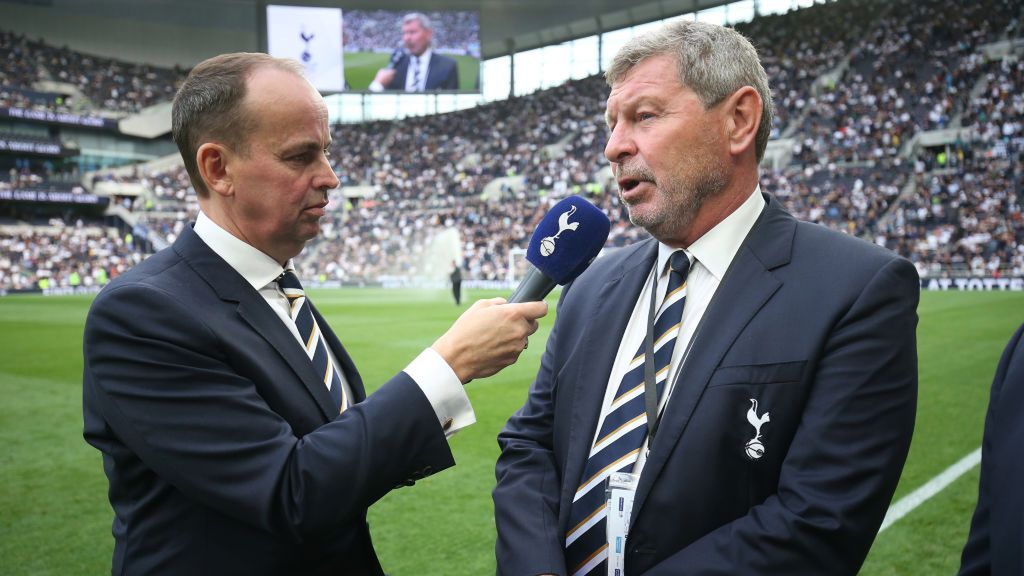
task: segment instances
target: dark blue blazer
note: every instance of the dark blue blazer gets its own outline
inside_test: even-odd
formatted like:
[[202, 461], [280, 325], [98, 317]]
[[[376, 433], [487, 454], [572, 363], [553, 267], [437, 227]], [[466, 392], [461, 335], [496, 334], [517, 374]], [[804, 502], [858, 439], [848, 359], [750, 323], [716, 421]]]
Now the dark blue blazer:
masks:
[[[431, 56], [425, 87], [426, 91], [435, 90], [459, 90], [458, 66], [455, 60], [434, 51]], [[406, 81], [410, 60], [409, 54], [404, 54], [395, 66], [396, 74], [386, 90], [405, 91]]]
[[393, 488], [453, 465], [452, 455], [433, 409], [414, 381], [401, 372], [368, 398], [350, 357], [315, 308], [314, 315], [343, 369], [357, 403], [338, 416], [325, 386], [298, 342], [255, 289], [187, 227], [175, 243], [114, 280], [98, 295], [87, 318], [84, 340], [84, 437], [102, 453], [114, 515], [113, 574], [223, 575], [228, 574], [382, 574], [365, 521], [366, 509]]
[[1024, 573], [1024, 500], [1021, 489], [1024, 484], [1024, 461], [1021, 457], [1021, 445], [1024, 440], [1024, 419], [1019, 415], [1024, 403], [1024, 324], [1016, 332], [1005, 349], [994, 377], [984, 431], [978, 504], [974, 514], [970, 533], [962, 555], [960, 574], [966, 576], [993, 574], [999, 576], [1016, 576]]
[[[638, 486], [626, 551], [627, 575], [855, 574], [862, 563], [888, 507], [908, 451], [914, 423], [917, 385], [916, 330], [919, 281], [913, 265], [885, 249], [813, 224], [796, 221], [772, 198], [744, 241], [704, 315], [664, 413]], [[498, 439], [501, 448], [495, 492], [498, 573], [507, 575], [567, 574], [563, 552], [570, 504], [589, 451], [616, 352], [628, 320], [657, 254], [657, 242], [650, 240], [600, 258], [562, 293], [557, 318], [525, 405], [508, 422]], [[746, 416], [754, 398], [771, 419], [760, 431], [765, 453], [756, 461], [746, 455], [745, 446], [755, 433]]]

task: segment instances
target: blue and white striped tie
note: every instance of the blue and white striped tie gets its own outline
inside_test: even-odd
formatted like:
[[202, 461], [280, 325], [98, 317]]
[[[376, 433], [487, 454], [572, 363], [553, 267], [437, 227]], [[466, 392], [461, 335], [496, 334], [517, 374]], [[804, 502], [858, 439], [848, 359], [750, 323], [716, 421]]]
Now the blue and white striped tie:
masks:
[[[567, 565], [572, 576], [606, 574], [607, 546], [606, 523], [607, 510], [605, 492], [607, 478], [614, 472], [630, 472], [638, 459], [640, 449], [648, 432], [644, 393], [644, 364], [646, 352], [645, 344], [641, 344], [624, 375], [597, 435], [571, 506], [565, 544]], [[668, 374], [675, 343], [679, 330], [686, 293], [686, 278], [689, 268], [688, 256], [681, 250], [672, 254], [670, 261], [671, 271], [667, 289], [653, 328], [653, 343], [658, 398], [660, 399]]]
[[344, 411], [347, 407], [348, 401], [344, 392], [340, 376], [328, 353], [327, 347], [320, 330], [312, 314], [310, 305], [305, 295], [301, 285], [293, 270], [288, 269], [276, 281], [290, 302], [290, 316], [295, 323], [299, 333], [304, 343], [304, 348], [312, 363], [316, 372], [321, 376], [340, 412]]

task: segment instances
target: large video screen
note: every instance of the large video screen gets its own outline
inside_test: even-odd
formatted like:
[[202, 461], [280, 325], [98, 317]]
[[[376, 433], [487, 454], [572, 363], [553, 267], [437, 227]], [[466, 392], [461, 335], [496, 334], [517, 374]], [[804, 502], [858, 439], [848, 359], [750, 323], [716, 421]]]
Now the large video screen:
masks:
[[480, 91], [480, 59], [479, 14], [473, 11], [433, 11], [349, 10], [338, 8], [268, 5], [266, 13], [267, 52], [275, 56], [294, 58], [306, 67], [308, 79], [323, 93], [348, 91], [365, 92], [410, 93], [455, 92], [476, 93]]
[[343, 53], [340, 47], [343, 40], [343, 29], [342, 10], [335, 8], [306, 7], [267, 5], [267, 52], [277, 57], [293, 58], [301, 62], [306, 70], [306, 76], [320, 92], [339, 92], [344, 90], [343, 67]]

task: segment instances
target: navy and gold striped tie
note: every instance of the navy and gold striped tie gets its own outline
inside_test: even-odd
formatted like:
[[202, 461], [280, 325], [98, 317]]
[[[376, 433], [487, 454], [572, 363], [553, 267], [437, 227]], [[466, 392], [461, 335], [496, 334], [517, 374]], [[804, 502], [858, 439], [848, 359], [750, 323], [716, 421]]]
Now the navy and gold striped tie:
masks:
[[290, 316], [295, 323], [304, 344], [304, 348], [316, 371], [322, 378], [325, 385], [329, 390], [340, 412], [347, 408], [348, 400], [344, 392], [340, 376], [328, 353], [327, 347], [320, 330], [312, 314], [310, 305], [305, 295], [301, 285], [293, 270], [288, 269], [276, 279], [278, 284], [290, 303]]
[[[644, 363], [647, 350], [643, 342], [629, 365], [597, 434], [571, 507], [565, 544], [566, 562], [572, 576], [606, 574], [607, 546], [606, 523], [607, 510], [605, 492], [607, 478], [614, 472], [630, 472], [638, 459], [640, 449], [648, 430], [644, 393]], [[681, 249], [670, 256], [671, 272], [666, 292], [653, 327], [653, 343], [657, 390], [659, 401], [668, 375], [675, 342], [679, 331], [686, 293], [686, 278], [690, 265], [688, 257]]]

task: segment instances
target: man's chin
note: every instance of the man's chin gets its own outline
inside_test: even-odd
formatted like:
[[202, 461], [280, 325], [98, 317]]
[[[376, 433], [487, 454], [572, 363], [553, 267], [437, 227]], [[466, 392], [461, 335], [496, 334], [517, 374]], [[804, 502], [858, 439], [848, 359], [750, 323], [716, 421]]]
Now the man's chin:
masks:
[[658, 215], [650, 213], [641, 206], [631, 206], [627, 205], [627, 208], [630, 221], [633, 225], [643, 228], [650, 231], [652, 227], [657, 227], [663, 223], [663, 218], [658, 217]]

